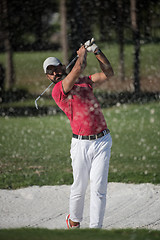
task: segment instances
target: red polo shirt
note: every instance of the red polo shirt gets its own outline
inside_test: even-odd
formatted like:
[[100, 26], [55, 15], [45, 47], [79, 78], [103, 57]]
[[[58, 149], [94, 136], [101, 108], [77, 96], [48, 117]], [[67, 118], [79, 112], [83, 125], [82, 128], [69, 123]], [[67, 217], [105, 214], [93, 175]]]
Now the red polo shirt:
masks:
[[96, 98], [93, 93], [92, 82], [90, 78], [91, 77], [82, 77], [84, 78], [79, 78], [74, 85], [71, 91], [67, 94], [66, 95], [63, 91], [62, 85], [62, 81], [58, 82], [54, 87], [52, 91], [52, 96], [55, 101], [57, 104], [67, 116], [70, 121], [71, 128], [73, 133], [79, 135], [92, 135], [97, 134], [101, 132], [107, 128], [107, 125], [103, 115], [99, 104]]

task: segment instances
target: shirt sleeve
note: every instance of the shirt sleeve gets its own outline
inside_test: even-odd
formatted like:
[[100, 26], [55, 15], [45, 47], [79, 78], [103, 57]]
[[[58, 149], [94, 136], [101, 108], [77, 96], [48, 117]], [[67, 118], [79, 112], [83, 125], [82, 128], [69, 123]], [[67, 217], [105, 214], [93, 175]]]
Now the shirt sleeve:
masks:
[[58, 103], [64, 100], [64, 98], [65, 100], [67, 96], [68, 95], [63, 92], [62, 81], [61, 81], [57, 83], [56, 84], [53, 89], [52, 92], [52, 98], [56, 101], [54, 102]]
[[79, 82], [78, 80], [79, 83], [84, 83], [88, 84], [92, 89], [93, 85], [93, 81], [91, 79], [91, 75], [89, 76], [87, 76], [79, 78]]

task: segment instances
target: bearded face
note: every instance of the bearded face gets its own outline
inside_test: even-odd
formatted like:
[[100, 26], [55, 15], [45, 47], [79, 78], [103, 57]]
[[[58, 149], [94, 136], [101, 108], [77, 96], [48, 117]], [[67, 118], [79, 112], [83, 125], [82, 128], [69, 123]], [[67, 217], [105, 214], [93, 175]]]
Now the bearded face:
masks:
[[51, 66], [53, 65], [48, 66], [46, 71], [47, 77], [50, 81], [54, 82], [55, 84], [60, 81], [65, 77], [66, 77], [67, 73], [66, 74], [66, 69], [65, 65], [60, 64], [57, 66]]

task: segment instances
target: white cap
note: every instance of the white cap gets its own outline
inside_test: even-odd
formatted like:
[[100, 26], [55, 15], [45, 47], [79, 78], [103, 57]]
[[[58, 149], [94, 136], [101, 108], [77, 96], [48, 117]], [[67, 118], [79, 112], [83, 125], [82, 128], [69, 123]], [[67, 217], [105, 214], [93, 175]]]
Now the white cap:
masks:
[[49, 57], [44, 61], [43, 66], [44, 72], [46, 73], [47, 68], [49, 65], [56, 66], [60, 65], [61, 64], [60, 60], [55, 57]]

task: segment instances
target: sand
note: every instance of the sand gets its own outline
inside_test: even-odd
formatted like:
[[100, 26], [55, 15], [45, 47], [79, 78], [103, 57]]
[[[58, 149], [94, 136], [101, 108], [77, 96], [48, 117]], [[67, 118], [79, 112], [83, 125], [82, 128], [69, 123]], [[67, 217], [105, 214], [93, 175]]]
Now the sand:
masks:
[[[36, 186], [15, 190], [0, 190], [0, 228], [9, 228], [36, 227], [51, 229], [66, 229], [65, 217], [68, 213], [69, 198], [70, 192], [70, 186], [64, 185], [60, 186], [44, 186], [42, 187]], [[160, 230], [160, 185], [146, 184], [135, 184], [113, 183], [108, 183], [107, 203], [103, 227], [105, 229], [143, 228]], [[84, 217], [80, 228], [89, 228], [89, 206], [90, 192], [88, 187], [85, 200]]]

